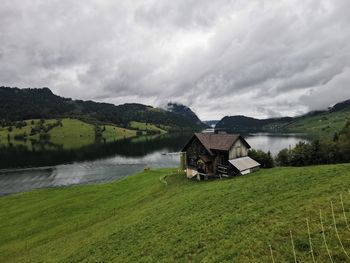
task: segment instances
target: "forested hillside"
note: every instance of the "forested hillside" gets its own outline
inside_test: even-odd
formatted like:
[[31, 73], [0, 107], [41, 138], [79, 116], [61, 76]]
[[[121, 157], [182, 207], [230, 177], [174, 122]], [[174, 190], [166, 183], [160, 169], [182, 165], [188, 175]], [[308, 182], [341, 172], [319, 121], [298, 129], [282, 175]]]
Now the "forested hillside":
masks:
[[169, 131], [178, 130], [190, 130], [201, 129], [202, 125], [187, 118], [180, 114], [149, 106], [140, 104], [130, 104], [116, 105], [105, 103], [99, 103], [91, 101], [74, 100], [67, 98], [60, 97], [52, 93], [50, 89], [46, 88], [38, 89], [24, 89], [4, 87], [0, 87], [0, 119], [3, 124], [9, 121], [16, 121], [30, 119], [78, 118], [85, 121], [94, 122], [103, 122], [116, 124], [123, 127], [127, 127], [131, 121], [136, 121], [144, 123], [150, 123], [164, 127]]
[[240, 116], [226, 116], [216, 124], [216, 129], [222, 129], [230, 131], [249, 132], [268, 130], [274, 130], [279, 129], [292, 121], [292, 118], [288, 117], [283, 118], [259, 119], [238, 115]]
[[203, 127], [204, 128], [209, 127], [204, 123], [203, 123], [193, 111], [188, 107], [182, 104], [176, 103], [171, 103], [171, 102], [167, 104], [167, 110], [171, 112], [179, 114], [190, 120], [192, 122]]

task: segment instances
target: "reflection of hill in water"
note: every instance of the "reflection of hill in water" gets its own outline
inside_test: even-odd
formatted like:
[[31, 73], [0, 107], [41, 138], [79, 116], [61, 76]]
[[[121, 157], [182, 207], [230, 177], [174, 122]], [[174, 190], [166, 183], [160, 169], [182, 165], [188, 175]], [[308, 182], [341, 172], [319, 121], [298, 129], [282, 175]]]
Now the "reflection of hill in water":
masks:
[[141, 157], [156, 151], [173, 152], [179, 151], [192, 134], [163, 134], [165, 135], [147, 136], [121, 140], [112, 143], [100, 144], [95, 144], [72, 150], [65, 150], [59, 147], [54, 147], [50, 145], [35, 148], [33, 151], [24, 146], [0, 147], [0, 168], [23, 167], [31, 167], [48, 166], [79, 161], [83, 161], [99, 159], [117, 155], [125, 157]]

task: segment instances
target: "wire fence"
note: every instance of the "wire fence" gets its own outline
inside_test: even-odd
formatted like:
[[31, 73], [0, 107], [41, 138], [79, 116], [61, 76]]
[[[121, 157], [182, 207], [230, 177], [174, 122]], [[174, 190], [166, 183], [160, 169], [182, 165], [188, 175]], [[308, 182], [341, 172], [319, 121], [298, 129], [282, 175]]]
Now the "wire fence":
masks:
[[[300, 251], [296, 252], [295, 241], [295, 236], [292, 230], [289, 231], [290, 239], [290, 261], [296, 262], [304, 262], [306, 257], [309, 262], [317, 263], [315, 262], [350, 262], [350, 246], [346, 246], [345, 244], [350, 242], [350, 238], [343, 238], [345, 237], [349, 237], [350, 231], [348, 216], [349, 211], [346, 211], [343, 196], [341, 193], [336, 203], [330, 200], [328, 208], [330, 212], [328, 218], [326, 216], [325, 210], [319, 209], [319, 219], [313, 218], [315, 223], [313, 224], [314, 230], [312, 235], [310, 224], [311, 221], [309, 217], [305, 220], [306, 224], [307, 239], [308, 249], [305, 255], [301, 255], [306, 251]], [[270, 243], [269, 245], [269, 253], [272, 263], [279, 263], [278, 255], [278, 250], [274, 249]], [[285, 262], [286, 258], [280, 258], [280, 262]], [[315, 254], [316, 244], [317, 246], [318, 255]], [[336, 205], [338, 205], [338, 214], [335, 209]], [[338, 220], [341, 216], [341, 222]], [[313, 241], [318, 240], [318, 243]], [[350, 196], [350, 189], [348, 193]], [[326, 224], [327, 221], [331, 223]], [[320, 255], [322, 251], [323, 255]]]

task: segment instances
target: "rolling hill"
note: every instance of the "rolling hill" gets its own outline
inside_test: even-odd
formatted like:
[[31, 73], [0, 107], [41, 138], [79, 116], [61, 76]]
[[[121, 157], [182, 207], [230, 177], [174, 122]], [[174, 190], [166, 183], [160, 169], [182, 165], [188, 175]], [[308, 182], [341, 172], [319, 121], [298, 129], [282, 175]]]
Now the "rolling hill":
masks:
[[157, 126], [167, 127], [167, 131], [197, 130], [202, 128], [202, 124], [194, 121], [177, 113], [145, 105], [133, 103], [125, 104], [116, 106], [112, 104], [89, 101], [75, 100], [58, 96], [52, 93], [50, 89], [46, 88], [38, 89], [24, 89], [4, 87], [0, 87], [0, 120], [3, 124], [7, 121], [14, 121], [32, 119], [76, 118], [88, 122], [93, 122], [112, 123], [122, 127], [127, 127], [131, 121], [135, 121], [143, 123], [150, 123]]
[[226, 116], [222, 119], [216, 124], [216, 129], [226, 130], [230, 131], [249, 132], [255, 132], [267, 130], [277, 130], [281, 129], [286, 125], [292, 121], [292, 118], [288, 117], [277, 119], [279, 118], [263, 119], [259, 119], [240, 115], [236, 116]]
[[321, 111], [313, 111], [301, 116], [293, 117], [259, 119], [243, 116], [225, 116], [216, 126], [216, 128], [230, 131], [245, 132], [259, 132], [263, 131], [268, 132], [288, 132], [307, 133], [316, 136], [333, 136], [335, 132], [339, 133], [341, 130], [350, 119], [350, 99], [336, 104], [327, 110]]
[[[91, 144], [96, 143], [96, 126], [76, 119], [65, 118], [59, 120], [49, 119], [43, 120], [33, 119], [22, 122], [20, 127], [12, 126], [0, 127], [0, 147], [5, 146], [25, 146], [30, 150], [36, 150], [43, 149], [44, 146], [50, 149], [76, 149]], [[137, 131], [119, 127], [111, 124], [99, 126], [101, 130], [100, 141], [107, 142], [113, 142], [122, 139], [133, 137], [137, 135]]]

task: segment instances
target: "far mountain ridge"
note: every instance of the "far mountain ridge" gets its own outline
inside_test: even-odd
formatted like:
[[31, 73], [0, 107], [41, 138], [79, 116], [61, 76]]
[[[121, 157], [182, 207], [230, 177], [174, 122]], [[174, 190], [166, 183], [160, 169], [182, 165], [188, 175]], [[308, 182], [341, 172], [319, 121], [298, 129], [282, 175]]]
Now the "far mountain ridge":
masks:
[[15, 121], [28, 119], [53, 118], [76, 118], [90, 122], [95, 122], [112, 123], [126, 128], [133, 121], [145, 123], [151, 123], [170, 131], [193, 130], [199, 130], [203, 128], [202, 124], [177, 113], [150, 106], [137, 103], [129, 103], [120, 105], [116, 105], [91, 101], [75, 100], [58, 96], [53, 93], [49, 88], [29, 88], [23, 89], [7, 87], [0, 87], [0, 121]]
[[[226, 116], [220, 120], [216, 126], [217, 129], [240, 132], [252, 132], [265, 131], [269, 132], [279, 131], [284, 132], [288, 131], [299, 132], [307, 132], [302, 127], [306, 127], [308, 122], [314, 121], [314, 126], [318, 126], [321, 130], [325, 131], [326, 130], [333, 131], [332, 126], [334, 122], [345, 122], [350, 119], [350, 100], [345, 100], [334, 105], [326, 110], [311, 111], [302, 115], [294, 117], [280, 117], [261, 119], [240, 115], [230, 116]], [[336, 126], [341, 125], [340, 123], [337, 123]], [[349, 111], [349, 115], [345, 113]], [[336, 114], [340, 116], [332, 116]]]

